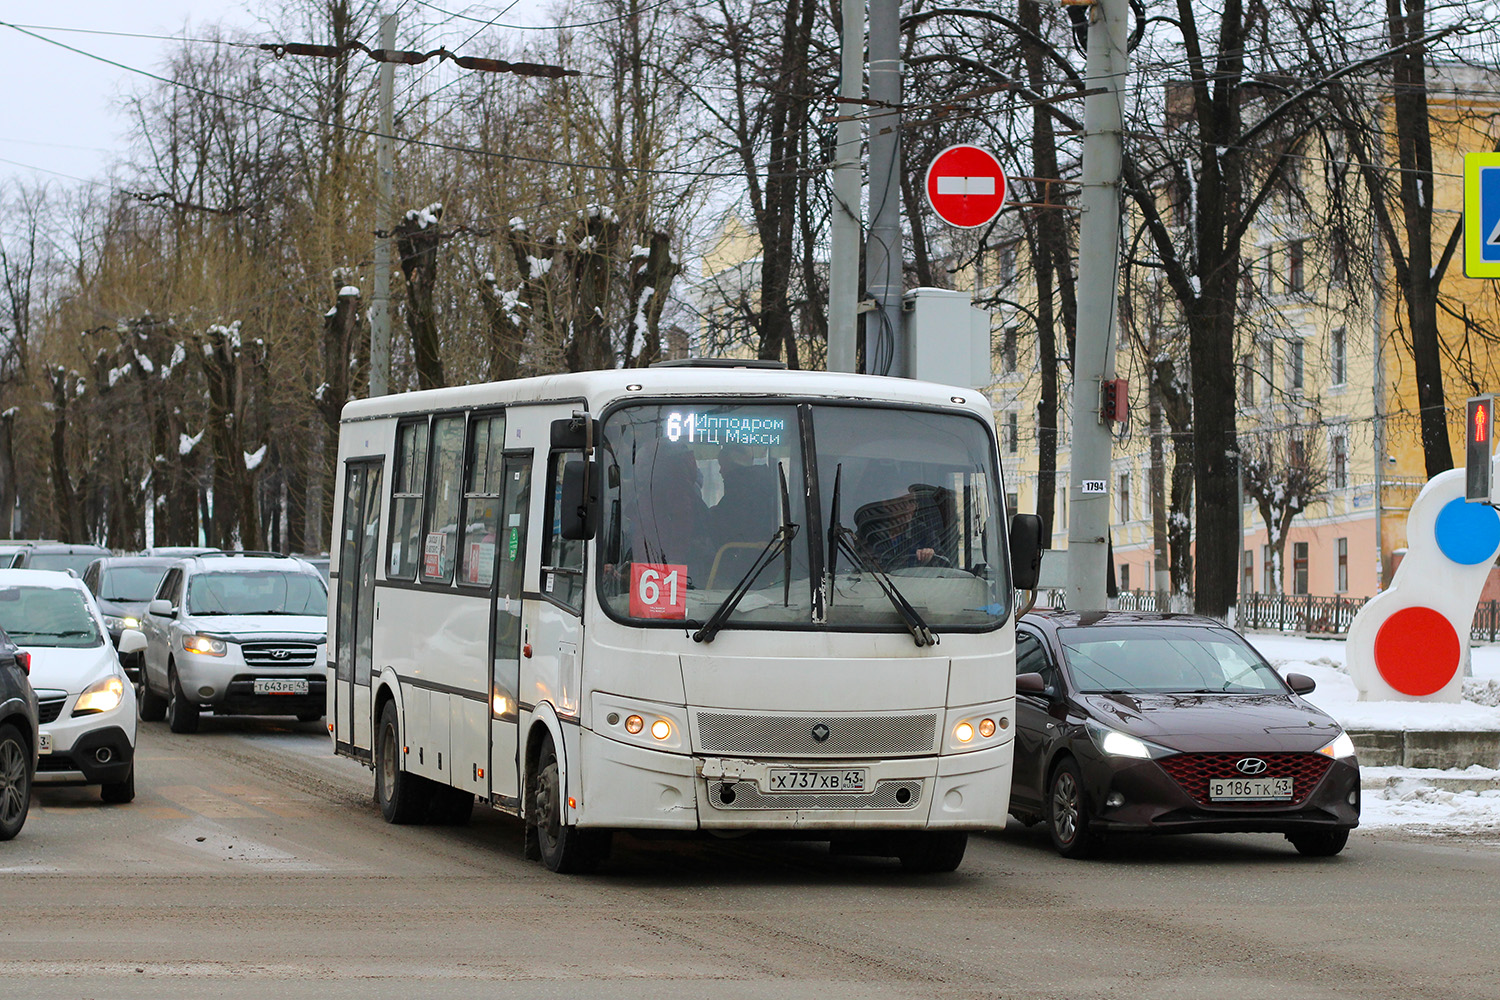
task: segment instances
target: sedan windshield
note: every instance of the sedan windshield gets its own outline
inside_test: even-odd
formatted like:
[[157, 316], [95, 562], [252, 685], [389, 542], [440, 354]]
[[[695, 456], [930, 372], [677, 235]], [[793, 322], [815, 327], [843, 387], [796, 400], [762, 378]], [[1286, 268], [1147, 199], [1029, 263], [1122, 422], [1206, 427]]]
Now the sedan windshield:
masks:
[[[998, 475], [992, 438], [982, 421], [962, 414], [874, 406], [686, 401], [624, 407], [607, 416], [602, 429], [603, 503], [599, 580], [603, 602], [619, 618], [714, 623], [710, 629], [773, 625], [807, 625], [885, 631], [995, 628], [1008, 614], [1009, 588], [1002, 551]], [[817, 441], [810, 459], [807, 441]]]
[[35, 646], [83, 648], [100, 645], [103, 639], [83, 594], [79, 590], [70, 589], [15, 586], [0, 588], [0, 626], [20, 646]]
[[166, 565], [123, 565], [103, 569], [97, 596], [102, 600], [122, 602], [146, 603], [152, 599], [166, 570]]
[[1210, 627], [1144, 624], [1125, 626], [1091, 626], [1060, 629], [1058, 634], [1074, 684], [1083, 693], [1285, 693], [1286, 689], [1279, 677], [1254, 648], [1232, 631]]
[[276, 614], [326, 616], [327, 596], [320, 578], [312, 574], [270, 570], [198, 574], [191, 579], [188, 590], [187, 603], [188, 613], [194, 615], [235, 615]]

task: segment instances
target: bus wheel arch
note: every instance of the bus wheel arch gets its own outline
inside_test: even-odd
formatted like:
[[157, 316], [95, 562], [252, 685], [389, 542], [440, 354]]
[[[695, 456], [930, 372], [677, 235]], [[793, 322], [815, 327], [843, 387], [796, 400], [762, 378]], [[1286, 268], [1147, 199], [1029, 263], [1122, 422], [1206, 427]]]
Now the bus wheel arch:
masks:
[[608, 856], [612, 840], [610, 831], [585, 829], [567, 823], [566, 800], [568, 787], [560, 728], [554, 716], [536, 721], [528, 733], [526, 760], [526, 784], [524, 792], [525, 854], [557, 873], [585, 873], [595, 870]]

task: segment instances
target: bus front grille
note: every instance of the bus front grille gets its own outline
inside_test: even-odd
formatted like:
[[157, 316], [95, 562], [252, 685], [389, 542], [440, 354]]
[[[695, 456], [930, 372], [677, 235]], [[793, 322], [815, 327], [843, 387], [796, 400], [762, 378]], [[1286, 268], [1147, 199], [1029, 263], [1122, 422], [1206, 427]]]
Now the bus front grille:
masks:
[[696, 715], [697, 736], [702, 753], [730, 756], [818, 757], [892, 757], [936, 754], [937, 717], [933, 714], [870, 716], [761, 715], [702, 712]]

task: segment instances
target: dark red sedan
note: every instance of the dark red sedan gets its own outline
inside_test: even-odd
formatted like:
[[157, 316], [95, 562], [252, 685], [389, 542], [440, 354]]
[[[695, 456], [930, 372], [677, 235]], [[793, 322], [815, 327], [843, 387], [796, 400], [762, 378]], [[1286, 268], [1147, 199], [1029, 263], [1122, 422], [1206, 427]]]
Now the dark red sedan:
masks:
[[1333, 719], [1302, 698], [1313, 690], [1313, 680], [1297, 673], [1283, 678], [1236, 632], [1207, 617], [1146, 613], [1033, 611], [1020, 619], [1017, 635], [1017, 728], [1011, 812], [1024, 823], [1046, 822], [1056, 850], [1066, 857], [1088, 857], [1110, 833], [1280, 832], [1305, 856], [1331, 856], [1341, 851], [1359, 818], [1359, 771], [1352, 742]]

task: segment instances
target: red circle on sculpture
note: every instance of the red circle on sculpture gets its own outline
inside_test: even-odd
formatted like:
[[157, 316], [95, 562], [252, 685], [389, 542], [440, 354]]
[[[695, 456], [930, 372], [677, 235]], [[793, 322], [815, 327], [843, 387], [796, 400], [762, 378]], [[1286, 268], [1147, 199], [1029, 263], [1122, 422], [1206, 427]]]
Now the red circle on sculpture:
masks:
[[1374, 645], [1374, 654], [1377, 670], [1386, 682], [1398, 692], [1415, 697], [1425, 696], [1440, 690], [1451, 681], [1459, 665], [1461, 652], [1458, 636], [1445, 616], [1428, 607], [1409, 607], [1393, 613], [1379, 628]]

